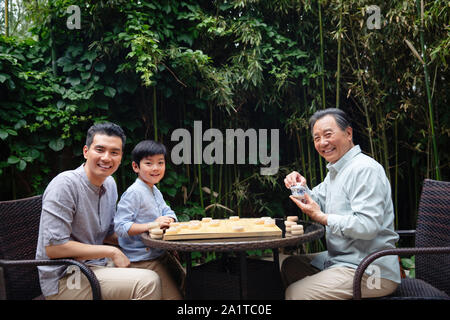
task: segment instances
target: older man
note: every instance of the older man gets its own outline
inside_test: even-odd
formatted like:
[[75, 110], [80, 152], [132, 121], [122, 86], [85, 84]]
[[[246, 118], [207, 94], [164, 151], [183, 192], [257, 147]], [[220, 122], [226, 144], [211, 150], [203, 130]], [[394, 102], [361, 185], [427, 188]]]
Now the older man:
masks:
[[[316, 112], [310, 119], [310, 123], [315, 149], [327, 162], [328, 173], [323, 182], [307, 192], [305, 204], [291, 196], [291, 200], [307, 215], [313, 220], [326, 226], [326, 237], [327, 251], [318, 254], [294, 256], [289, 257], [282, 263], [282, 273], [287, 286], [285, 299], [351, 299], [353, 292], [352, 286], [355, 270], [363, 258], [369, 254], [380, 249], [394, 248], [398, 237], [393, 228], [394, 216], [390, 184], [383, 168], [378, 162], [362, 153], [360, 147], [353, 144], [353, 132], [348, 116], [340, 109], [331, 108]], [[400, 282], [400, 271], [397, 256], [386, 256], [375, 261], [369, 268], [363, 278], [362, 297], [378, 297], [387, 295], [394, 292]], [[284, 181], [287, 188], [298, 183], [307, 186], [307, 180], [299, 173], [295, 171], [286, 176]]]

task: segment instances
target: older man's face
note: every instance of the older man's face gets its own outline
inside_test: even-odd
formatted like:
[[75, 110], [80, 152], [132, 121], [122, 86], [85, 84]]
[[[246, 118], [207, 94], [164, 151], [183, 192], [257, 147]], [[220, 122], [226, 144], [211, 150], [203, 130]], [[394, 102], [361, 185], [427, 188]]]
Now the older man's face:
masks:
[[328, 115], [316, 121], [313, 127], [313, 136], [315, 148], [320, 155], [327, 161], [334, 164], [337, 161], [348, 151], [354, 146], [352, 139], [352, 128], [348, 126], [345, 130], [341, 130], [337, 124], [335, 119], [332, 115]]

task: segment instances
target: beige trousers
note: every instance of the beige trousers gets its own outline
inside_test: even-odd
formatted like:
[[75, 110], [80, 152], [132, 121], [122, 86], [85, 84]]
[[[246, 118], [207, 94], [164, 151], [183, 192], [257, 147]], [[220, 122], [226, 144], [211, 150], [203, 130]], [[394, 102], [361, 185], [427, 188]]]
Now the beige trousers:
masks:
[[179, 288], [181, 287], [184, 280], [184, 274], [174, 265], [176, 261], [169, 259], [169, 255], [166, 253], [154, 260], [134, 262], [131, 262], [130, 267], [151, 270], [155, 271], [159, 275], [161, 282], [161, 291], [162, 289], [161, 298], [163, 300], [179, 300], [184, 299], [182, 295]]
[[[89, 266], [96, 276], [100, 284], [102, 297], [103, 300], [156, 300], [161, 299], [161, 282], [159, 277], [155, 271], [135, 268], [120, 268], [104, 266]], [[87, 278], [78, 270], [78, 272], [68, 273], [59, 280], [59, 293], [46, 297], [47, 300], [88, 300], [92, 299], [92, 292], [90, 284]]]
[[[89, 266], [96, 276], [100, 284], [102, 297], [103, 300], [181, 300], [183, 297], [178, 288], [182, 286], [184, 281], [184, 275], [180, 266], [174, 266], [175, 261], [169, 259], [169, 255], [166, 253], [154, 260], [135, 262], [132, 261], [129, 268], [118, 268], [111, 266], [107, 267], [97, 266]], [[69, 273], [59, 280], [59, 290], [58, 294], [46, 297], [47, 300], [87, 300], [92, 299], [92, 293], [90, 283], [80, 271], [78, 275], [74, 273]]]
[[[347, 267], [341, 267], [329, 268], [321, 271], [310, 264], [315, 254], [311, 255], [306, 255], [290, 256], [283, 261], [282, 268], [282, 276], [286, 287], [285, 296], [286, 300], [338, 300], [351, 299], [353, 295], [353, 281], [355, 269]], [[398, 285], [396, 282], [382, 278], [374, 285], [371, 281], [367, 282], [369, 278], [368, 274], [364, 274], [362, 280], [361, 290], [363, 298], [372, 298], [385, 296], [390, 294], [395, 291]]]

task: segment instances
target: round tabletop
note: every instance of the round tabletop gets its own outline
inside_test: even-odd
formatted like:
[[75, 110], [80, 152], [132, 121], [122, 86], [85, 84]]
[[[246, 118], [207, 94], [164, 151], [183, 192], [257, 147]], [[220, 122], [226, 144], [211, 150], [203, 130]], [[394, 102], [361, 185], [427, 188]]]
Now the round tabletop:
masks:
[[272, 238], [268, 239], [264, 238], [259, 239], [255, 238], [248, 239], [244, 238], [195, 240], [174, 241], [160, 240], [152, 239], [147, 232], [141, 235], [142, 242], [148, 247], [168, 250], [183, 251], [237, 251], [261, 249], [281, 248], [282, 247], [294, 246], [321, 238], [324, 234], [324, 227], [319, 223], [308, 221], [299, 221], [298, 223], [303, 225], [304, 229], [304, 234], [300, 235], [290, 235], [286, 236], [283, 230], [283, 237]]

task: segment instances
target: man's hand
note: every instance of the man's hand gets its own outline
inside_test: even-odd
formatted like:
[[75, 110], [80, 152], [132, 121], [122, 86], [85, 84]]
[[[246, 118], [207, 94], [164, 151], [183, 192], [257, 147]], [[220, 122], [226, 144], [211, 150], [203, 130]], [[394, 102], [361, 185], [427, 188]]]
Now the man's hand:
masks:
[[288, 189], [293, 186], [299, 183], [303, 186], [306, 186], [307, 182], [305, 178], [302, 175], [295, 171], [294, 171], [289, 174], [288, 174], [284, 180], [285, 185]]
[[293, 196], [291, 194], [290, 198], [302, 211], [304, 213], [310, 217], [311, 219], [320, 223], [323, 225], [327, 225], [327, 215], [321, 211], [320, 206], [308, 195], [310, 194], [305, 193], [305, 198], [304, 198], [306, 203], [304, 203]]
[[124, 268], [129, 267], [130, 263], [130, 261], [128, 258], [119, 248], [111, 246], [112, 251], [112, 255], [110, 257], [112, 260], [115, 266], [115, 267]]

